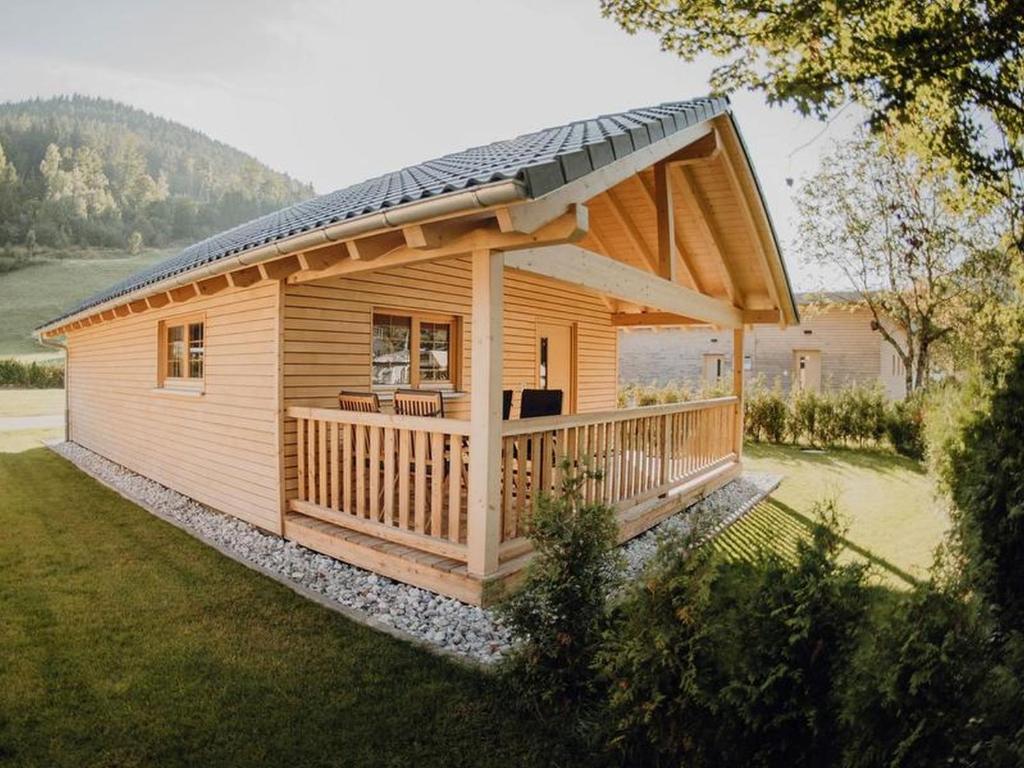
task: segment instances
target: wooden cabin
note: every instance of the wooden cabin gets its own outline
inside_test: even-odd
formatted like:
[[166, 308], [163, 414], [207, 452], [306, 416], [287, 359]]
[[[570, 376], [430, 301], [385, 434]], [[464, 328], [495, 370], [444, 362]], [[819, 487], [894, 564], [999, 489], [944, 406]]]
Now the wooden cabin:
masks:
[[[814, 292], [795, 296], [802, 320], [798, 326], [758, 325], [744, 338], [743, 371], [748, 386], [754, 380], [787, 393], [794, 389], [834, 391], [856, 386], [877, 386], [892, 401], [906, 398], [906, 371], [896, 350], [879, 331], [874, 315], [855, 292]], [[716, 389], [731, 381], [733, 353], [731, 335], [712, 328], [689, 325], [671, 328], [630, 327], [620, 331], [619, 358], [620, 384], [685, 384], [694, 389]], [[903, 333], [884, 316], [880, 321], [889, 334], [903, 342]]]
[[218, 510], [357, 566], [473, 603], [486, 602], [494, 585], [513, 579], [529, 559], [528, 522], [537, 496], [558, 486], [561, 462], [600, 468], [604, 477], [586, 484], [586, 497], [615, 507], [625, 540], [740, 472], [742, 378], [732, 396], [700, 402], [623, 410], [616, 408], [618, 328], [638, 324], [712, 323], [742, 346], [745, 326], [796, 323], [797, 312], [764, 202], [727, 100], [708, 97], [583, 120], [446, 156], [289, 207], [198, 243], [37, 329], [38, 336], [67, 346], [69, 417], [68, 439]]

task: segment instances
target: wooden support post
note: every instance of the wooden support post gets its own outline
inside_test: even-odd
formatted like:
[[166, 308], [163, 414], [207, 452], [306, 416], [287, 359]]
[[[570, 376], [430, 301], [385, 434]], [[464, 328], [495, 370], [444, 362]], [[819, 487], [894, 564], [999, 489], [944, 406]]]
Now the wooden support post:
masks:
[[500, 486], [503, 319], [503, 253], [484, 249], [472, 252], [472, 289], [471, 428], [469, 446], [470, 456], [468, 486], [468, 573], [478, 578], [485, 578], [497, 571], [500, 528]]
[[662, 278], [674, 282], [676, 278], [675, 269], [676, 262], [675, 243], [674, 209], [670, 181], [668, 174], [668, 167], [662, 163], [657, 163], [654, 168], [656, 216], [657, 220], [658, 254], [658, 273]]
[[735, 430], [734, 440], [735, 452], [738, 459], [742, 459], [744, 432], [744, 328], [741, 326], [734, 329], [733, 334], [733, 393], [736, 397], [734, 424]]

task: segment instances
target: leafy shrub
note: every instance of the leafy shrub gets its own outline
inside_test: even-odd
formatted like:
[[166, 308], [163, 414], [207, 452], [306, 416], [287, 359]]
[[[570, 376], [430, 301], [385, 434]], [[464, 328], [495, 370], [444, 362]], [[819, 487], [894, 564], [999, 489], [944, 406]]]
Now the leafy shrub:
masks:
[[901, 455], [918, 460], [923, 459], [925, 454], [924, 433], [924, 420], [922, 400], [922, 396], [915, 396], [901, 402], [895, 402], [890, 412], [887, 424], [887, 435], [890, 443], [895, 451]]
[[836, 761], [841, 708], [840, 683], [856, 647], [868, 604], [863, 565], [839, 565], [840, 531], [832, 503], [818, 509], [819, 519], [811, 542], [800, 543], [794, 565], [772, 551], [763, 551], [756, 563], [709, 566], [706, 552], [680, 555], [677, 547], [660, 553], [655, 567], [623, 602], [605, 650], [599, 658], [609, 682], [609, 718], [613, 741], [627, 764], [707, 766], [825, 766]]
[[[994, 736], [1003, 729], [1001, 722], [1014, 707], [998, 679], [1001, 674], [989, 659], [989, 639], [975, 607], [961, 587], [927, 581], [908, 593], [895, 593], [882, 605], [854, 659], [850, 683], [846, 686], [844, 714], [844, 765], [853, 768], [900, 766], [927, 768], [940, 765], [1000, 765]], [[988, 752], [991, 760], [982, 759], [982, 752]]]
[[599, 476], [588, 469], [576, 471], [567, 460], [561, 466], [562, 479], [559, 494], [542, 494], [534, 511], [530, 534], [535, 549], [522, 588], [498, 607], [504, 620], [520, 643], [506, 662], [505, 679], [519, 700], [546, 710], [576, 711], [585, 706], [593, 691], [592, 662], [600, 642], [606, 615], [607, 596], [618, 578], [617, 525], [614, 512], [609, 506], [583, 502], [581, 491], [586, 482]]
[[1020, 346], [1013, 366], [991, 399], [989, 408], [970, 417], [962, 433], [961, 443], [950, 446], [949, 462], [956, 472], [950, 472], [949, 483], [952, 499], [955, 505], [954, 524], [970, 566], [969, 573], [975, 584], [999, 610], [1005, 628], [1024, 633], [1024, 476], [1024, 441], [1021, 434], [1024, 421], [1024, 346]]
[[782, 443], [786, 436], [788, 415], [788, 404], [778, 381], [772, 389], [765, 388], [763, 379], [759, 377], [752, 384], [749, 395], [745, 398], [744, 405], [746, 434], [751, 438], [758, 441], [763, 440], [774, 443]]
[[38, 389], [63, 388], [64, 384], [64, 370], [62, 366], [54, 365], [42, 365], [35, 362], [27, 363], [11, 359], [0, 359], [0, 388], [34, 388]]

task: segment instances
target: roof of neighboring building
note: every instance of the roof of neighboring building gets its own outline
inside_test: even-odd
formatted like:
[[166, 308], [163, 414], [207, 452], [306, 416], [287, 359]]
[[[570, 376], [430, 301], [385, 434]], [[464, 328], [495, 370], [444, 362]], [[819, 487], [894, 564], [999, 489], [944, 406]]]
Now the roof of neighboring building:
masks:
[[117, 297], [241, 252], [283, 239], [414, 202], [496, 182], [514, 180], [522, 184], [526, 198], [535, 199], [597, 169], [679, 131], [730, 111], [728, 99], [707, 97], [667, 103], [581, 120], [454, 153], [396, 171], [284, 208], [205, 239], [83, 301], [72, 310], [44, 324], [41, 328]]
[[861, 303], [863, 299], [862, 295], [856, 291], [814, 291], [795, 294], [796, 304], [803, 305], [815, 303]]

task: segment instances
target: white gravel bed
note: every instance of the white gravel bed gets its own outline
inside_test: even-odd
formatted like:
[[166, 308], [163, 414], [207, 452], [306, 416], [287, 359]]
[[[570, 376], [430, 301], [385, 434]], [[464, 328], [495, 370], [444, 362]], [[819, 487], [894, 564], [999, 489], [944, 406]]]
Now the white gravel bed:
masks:
[[[302, 587], [307, 592], [324, 597], [318, 601], [329, 607], [338, 607], [354, 619], [455, 656], [486, 664], [496, 661], [510, 648], [510, 632], [495, 619], [495, 613], [360, 569], [265, 532], [245, 522], [213, 510], [177, 492], [133, 472], [74, 443], [58, 443], [50, 448], [89, 474], [159, 516], [165, 517], [225, 552], [282, 581]], [[708, 517], [716, 531], [741, 516], [778, 484], [778, 477], [745, 473], [742, 477], [717, 490], [685, 512], [696, 511]], [[660, 538], [667, 532], [689, 526], [692, 515], [679, 513], [623, 546], [629, 578], [638, 574], [657, 548]]]

